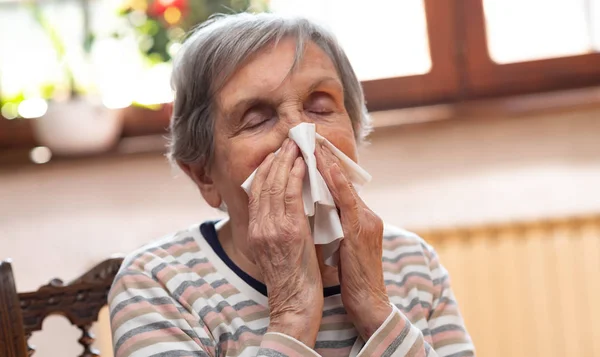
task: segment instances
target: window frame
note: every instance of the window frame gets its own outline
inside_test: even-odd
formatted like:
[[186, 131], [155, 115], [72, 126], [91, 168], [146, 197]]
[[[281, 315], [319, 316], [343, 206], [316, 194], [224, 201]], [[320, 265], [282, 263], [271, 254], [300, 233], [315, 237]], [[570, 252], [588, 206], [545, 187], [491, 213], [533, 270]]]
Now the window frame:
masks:
[[[431, 70], [425, 74], [361, 81], [364, 91], [368, 109], [374, 111], [446, 102], [458, 99], [460, 92], [460, 83], [459, 66], [457, 54], [457, 30], [455, 23], [457, 4], [458, 0], [424, 0], [431, 65]], [[393, 40], [394, 33], [381, 34]]]
[[464, 74], [463, 81], [466, 98], [473, 99], [487, 97], [497, 97], [584, 87], [600, 84], [600, 53], [593, 53], [504, 64], [498, 64], [492, 60], [488, 47], [483, 0], [465, 0], [457, 3], [461, 17], [458, 23], [461, 23], [462, 43], [464, 47]]

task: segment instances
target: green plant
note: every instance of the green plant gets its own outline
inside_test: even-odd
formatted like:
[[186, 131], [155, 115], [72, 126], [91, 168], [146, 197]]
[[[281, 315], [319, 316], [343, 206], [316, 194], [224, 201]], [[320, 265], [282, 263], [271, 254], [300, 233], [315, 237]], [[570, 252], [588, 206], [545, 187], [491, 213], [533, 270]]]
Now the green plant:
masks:
[[267, 10], [268, 0], [127, 0], [120, 11], [120, 15], [127, 17], [129, 23], [134, 29], [137, 35], [140, 51], [154, 63], [170, 61], [173, 51], [182, 40], [187, 32], [197, 25], [207, 20], [214, 13], [235, 13], [249, 10], [259, 12]]

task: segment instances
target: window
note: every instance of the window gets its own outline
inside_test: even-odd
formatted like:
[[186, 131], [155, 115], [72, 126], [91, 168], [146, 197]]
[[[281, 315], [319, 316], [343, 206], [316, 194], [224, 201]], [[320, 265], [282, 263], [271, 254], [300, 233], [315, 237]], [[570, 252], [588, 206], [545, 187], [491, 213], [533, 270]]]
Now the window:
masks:
[[277, 13], [303, 15], [323, 24], [335, 33], [345, 50], [359, 78], [363, 83], [367, 104], [370, 110], [392, 109], [402, 106], [411, 106], [452, 99], [458, 92], [457, 72], [453, 62], [453, 48], [454, 34], [452, 20], [453, 9], [450, 2], [433, 0], [375, 0], [367, 2], [350, 2], [342, 0], [270, 0], [271, 11]]
[[302, 1], [280, 0], [271, 0], [270, 5], [271, 12], [288, 15], [301, 15], [320, 23], [334, 32], [349, 58], [360, 80], [368, 80], [424, 74], [430, 71], [431, 67], [424, 2], [420, 0], [374, 0], [367, 3], [351, 2], [343, 0], [308, 0]]
[[460, 11], [464, 24], [463, 32], [464, 56], [464, 96], [470, 98], [518, 94], [595, 85], [600, 84], [600, 0], [464, 0]]
[[595, 2], [583, 0], [531, 0], [527, 1], [517, 0], [505, 0], [501, 1], [483, 0], [488, 45], [491, 58], [495, 63], [502, 64], [570, 56], [591, 53], [600, 49], [600, 9]]
[[[168, 65], [161, 66], [149, 65], [139, 53], [136, 40], [132, 33], [127, 31], [125, 20], [117, 15], [117, 8], [124, 0], [87, 0], [89, 21], [85, 23], [86, 12], [84, 7], [85, 1], [76, 0], [39, 1], [40, 11], [46, 21], [60, 39], [65, 52], [63, 64], [50, 35], [36, 19], [33, 9], [30, 5], [13, 1], [0, 4], [0, 87], [4, 98], [16, 96], [35, 97], [43, 95], [44, 88], [52, 87], [59, 92], [69, 85], [65, 69], [65, 64], [72, 71], [77, 86], [86, 91], [98, 91], [102, 97], [105, 104], [110, 107], [124, 107], [134, 102], [145, 104], [165, 103], [173, 99], [169, 83], [170, 69]], [[94, 35], [95, 41], [92, 51], [86, 54], [82, 47], [86, 36], [86, 25]], [[121, 36], [117, 39], [113, 36], [116, 32]]]
[[[267, 0], [271, 11], [282, 14], [303, 15], [323, 24], [337, 35], [362, 83], [369, 109], [373, 111], [484, 98], [596, 85], [600, 84], [600, 0], [381, 0], [359, 1], [333, 0]], [[123, 19], [116, 16], [115, 9], [126, 0], [45, 0], [38, 3], [64, 39], [67, 59], [80, 83], [94, 85], [102, 94], [107, 106], [122, 107], [134, 102], [145, 104], [162, 103], [170, 101], [169, 66], [150, 66], [139, 54], [135, 37], [124, 29]], [[14, 0], [0, 0], [0, 89], [4, 95], [22, 92], [35, 94], [44, 83], [66, 81], [52, 43], [35, 20], [25, 2]], [[85, 36], [85, 23], [97, 34], [95, 50], [85, 55], [79, 47]], [[111, 37], [111, 32], [120, 28], [123, 32], [118, 40]], [[89, 22], [82, 10], [83, 3], [89, 3]], [[91, 57], [93, 65], [83, 60], [84, 55]]]

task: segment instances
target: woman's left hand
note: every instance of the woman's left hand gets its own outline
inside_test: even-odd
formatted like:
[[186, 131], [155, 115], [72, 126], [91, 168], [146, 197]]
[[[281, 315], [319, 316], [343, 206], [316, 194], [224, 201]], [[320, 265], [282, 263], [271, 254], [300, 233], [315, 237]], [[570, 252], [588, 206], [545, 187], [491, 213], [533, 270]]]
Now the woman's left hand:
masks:
[[336, 156], [327, 148], [317, 143], [316, 153], [318, 169], [325, 180], [339, 210], [344, 236], [340, 245], [338, 270], [341, 288], [341, 295], [344, 306], [362, 338], [367, 341], [391, 313], [392, 308], [389, 302], [383, 275], [382, 256], [383, 222], [373, 211], [369, 209], [356, 192], [352, 184], [343, 171], [341, 164]]

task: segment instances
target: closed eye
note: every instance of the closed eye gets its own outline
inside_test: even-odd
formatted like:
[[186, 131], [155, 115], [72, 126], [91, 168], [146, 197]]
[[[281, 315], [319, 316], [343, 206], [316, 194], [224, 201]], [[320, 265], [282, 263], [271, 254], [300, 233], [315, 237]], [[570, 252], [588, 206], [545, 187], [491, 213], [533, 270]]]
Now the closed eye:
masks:
[[326, 115], [335, 112], [337, 106], [333, 98], [328, 94], [324, 92], [316, 92], [311, 94], [304, 105], [304, 109], [309, 112], [315, 114]]
[[275, 111], [271, 107], [264, 105], [257, 105], [247, 110], [244, 114], [242, 119], [244, 123], [243, 129], [245, 130], [256, 129], [270, 120], [275, 117]]

